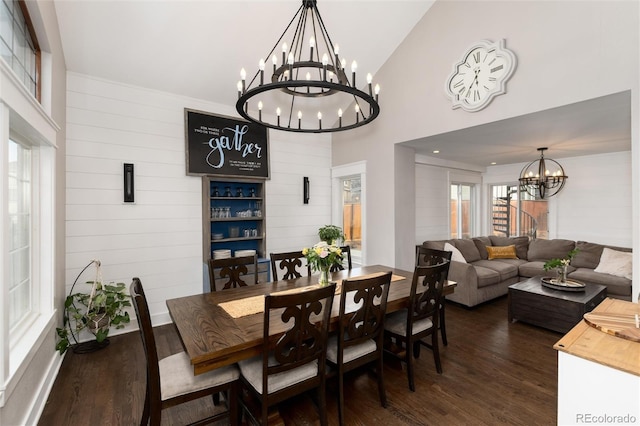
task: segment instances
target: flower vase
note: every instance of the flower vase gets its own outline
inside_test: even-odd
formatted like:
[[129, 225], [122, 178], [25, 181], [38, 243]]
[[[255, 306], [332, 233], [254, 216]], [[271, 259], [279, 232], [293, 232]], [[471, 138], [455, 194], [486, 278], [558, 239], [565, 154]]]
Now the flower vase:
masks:
[[320, 268], [320, 275], [319, 282], [320, 286], [325, 286], [329, 284], [329, 280], [330, 276], [329, 277], [330, 271], [329, 273], [330, 268], [328, 266], [324, 266]]
[[565, 284], [567, 280], [567, 265], [563, 265], [557, 268], [557, 275], [556, 279], [559, 284]]

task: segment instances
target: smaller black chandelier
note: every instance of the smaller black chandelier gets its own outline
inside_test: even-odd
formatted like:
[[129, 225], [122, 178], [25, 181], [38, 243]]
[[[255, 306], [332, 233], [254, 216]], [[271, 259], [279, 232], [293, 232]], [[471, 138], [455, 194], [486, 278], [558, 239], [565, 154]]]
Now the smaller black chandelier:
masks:
[[[272, 65], [271, 77], [265, 76], [266, 66], [265, 57], [259, 61], [258, 71], [247, 85], [245, 69], [241, 69], [241, 78], [237, 86], [238, 92], [237, 111], [244, 119], [278, 130], [307, 133], [321, 133], [348, 130], [368, 124], [376, 118], [380, 111], [378, 101], [379, 85], [372, 86], [371, 74], [367, 75], [368, 93], [356, 88], [356, 60], [351, 63], [351, 80], [345, 72], [346, 59], [339, 56], [339, 47], [332, 43], [316, 5], [316, 0], [302, 0], [302, 4], [266, 58]], [[297, 17], [297, 24], [290, 39], [285, 38]], [[281, 56], [273, 52], [284, 39]]]
[[[529, 194], [537, 199], [542, 199], [555, 195], [563, 188], [568, 177], [560, 164], [554, 160], [544, 158], [544, 151], [548, 149], [547, 147], [537, 148], [540, 153], [540, 159], [533, 161], [525, 166], [521, 171], [519, 180], [521, 191], [525, 191]], [[554, 171], [550, 171], [549, 164], [551, 168]]]

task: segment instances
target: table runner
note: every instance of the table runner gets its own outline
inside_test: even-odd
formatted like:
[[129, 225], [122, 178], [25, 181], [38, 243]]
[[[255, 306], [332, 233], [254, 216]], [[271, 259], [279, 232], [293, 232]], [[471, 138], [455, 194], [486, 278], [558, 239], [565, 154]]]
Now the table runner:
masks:
[[[219, 306], [233, 318], [239, 318], [263, 312], [264, 310], [264, 301], [265, 295], [259, 295], [220, 303]], [[270, 293], [273, 295], [279, 295], [288, 294], [310, 290], [318, 287], [318, 283], [313, 285]], [[350, 277], [350, 279], [354, 278], [363, 279], [381, 275], [384, 273], [374, 273], [362, 276]], [[391, 282], [397, 281], [406, 279], [405, 277], [397, 275], [392, 275]], [[340, 294], [341, 286], [339, 282], [336, 287], [336, 294]]]

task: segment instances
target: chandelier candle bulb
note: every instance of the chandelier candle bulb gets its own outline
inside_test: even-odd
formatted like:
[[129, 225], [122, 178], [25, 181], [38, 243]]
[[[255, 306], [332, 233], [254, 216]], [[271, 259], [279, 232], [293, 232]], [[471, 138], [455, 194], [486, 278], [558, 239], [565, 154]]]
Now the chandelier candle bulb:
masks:
[[319, 125], [319, 129], [322, 129], [322, 113], [320, 112], [318, 112], [318, 117]]
[[262, 101], [259, 101], [258, 105], [259, 115], [259, 120], [262, 121], [262, 111], [263, 105]]
[[277, 57], [274, 53], [272, 56], [273, 70], [273, 74], [276, 74], [277, 64]]
[[260, 78], [260, 85], [263, 85], [264, 83], [264, 75], [265, 61], [262, 59], [261, 58], [259, 62]]
[[315, 40], [312, 36], [309, 41], [310, 51], [310, 61], [313, 61], [313, 53], [315, 44]]
[[357, 64], [355, 60], [352, 63], [351, 67], [352, 73], [352, 87], [356, 88], [356, 74]]
[[374, 89], [375, 97], [376, 102], [378, 102], [378, 96], [380, 91], [380, 87], [377, 83]]
[[288, 62], [291, 79], [293, 79], [293, 70], [294, 58], [293, 53], [289, 53], [288, 58]]
[[283, 43], [282, 48], [282, 61], [283, 65], [287, 63], [286, 59], [287, 45], [286, 43]]
[[328, 55], [325, 53], [323, 56], [322, 60], [323, 68], [323, 81], [326, 81], [327, 77], [327, 71], [328, 59]]
[[277, 121], [277, 125], [280, 126], [280, 120], [281, 110], [279, 107], [276, 109]]
[[246, 72], [244, 68], [242, 68], [240, 72], [242, 87], [242, 93], [244, 94], [246, 90], [246, 86], [245, 82], [246, 78]]
[[372, 76], [369, 72], [367, 75], [367, 81], [368, 85], [369, 95], [372, 96]]
[[339, 127], [342, 127], [342, 116], [343, 112], [342, 109], [339, 109], [338, 111], [339, 123]]

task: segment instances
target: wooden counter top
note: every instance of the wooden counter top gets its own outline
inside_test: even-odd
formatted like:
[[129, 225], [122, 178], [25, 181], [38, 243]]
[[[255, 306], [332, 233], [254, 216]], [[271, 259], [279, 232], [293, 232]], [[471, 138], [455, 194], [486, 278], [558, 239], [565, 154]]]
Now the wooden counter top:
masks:
[[[610, 335], [591, 326], [582, 320], [554, 345], [554, 349], [629, 373], [640, 377], [640, 343]], [[596, 307], [592, 312], [597, 313], [636, 314], [640, 314], [640, 304], [624, 301], [617, 299], [607, 298]]]

